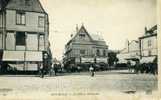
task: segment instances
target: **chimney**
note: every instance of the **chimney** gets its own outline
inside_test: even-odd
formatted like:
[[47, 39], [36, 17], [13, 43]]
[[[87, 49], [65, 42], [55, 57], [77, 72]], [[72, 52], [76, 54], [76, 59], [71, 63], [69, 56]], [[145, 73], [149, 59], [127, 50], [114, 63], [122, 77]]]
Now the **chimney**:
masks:
[[147, 27], [145, 27], [145, 34], [146, 36], [148, 29], [147, 31]]
[[73, 34], [71, 34], [71, 39], [73, 36]]

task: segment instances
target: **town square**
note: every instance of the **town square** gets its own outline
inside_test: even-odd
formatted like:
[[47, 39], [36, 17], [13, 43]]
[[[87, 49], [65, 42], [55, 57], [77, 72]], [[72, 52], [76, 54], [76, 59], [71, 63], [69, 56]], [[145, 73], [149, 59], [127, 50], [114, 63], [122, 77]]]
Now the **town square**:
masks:
[[60, 95], [64, 96], [69, 95], [101, 95], [106, 92], [111, 93], [115, 92], [123, 94], [142, 94], [149, 95], [156, 94], [159, 88], [158, 84], [159, 68], [158, 60], [160, 61], [158, 54], [159, 54], [159, 40], [158, 35], [160, 27], [159, 23], [157, 21], [157, 0], [124, 0], [120, 1], [114, 0], [69, 0], [10, 0], [0, 0], [0, 97], [7, 97], [12, 95], [31, 94], [37, 92], [52, 96], [56, 96]]

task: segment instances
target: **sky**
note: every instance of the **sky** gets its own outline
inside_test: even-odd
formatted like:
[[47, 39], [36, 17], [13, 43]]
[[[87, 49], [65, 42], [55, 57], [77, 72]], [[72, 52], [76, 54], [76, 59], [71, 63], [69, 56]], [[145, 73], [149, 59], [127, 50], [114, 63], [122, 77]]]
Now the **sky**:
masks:
[[149, 28], [155, 25], [156, 25], [157, 21], [156, 5], [156, 0], [40, 0], [45, 10], [49, 15], [50, 30], [49, 31], [49, 40], [51, 44], [51, 49], [54, 59], [55, 57], [60, 60], [62, 58], [65, 47], [65, 45], [70, 39], [71, 34], [75, 34], [76, 30], [77, 23], [80, 28], [83, 23], [90, 35], [91, 34], [101, 34], [109, 47], [109, 49], [115, 50], [119, 50], [124, 48], [125, 46], [125, 41], [130, 40], [136, 40], [141, 36], [144, 34], [144, 29], [146, 25], [148, 29]]

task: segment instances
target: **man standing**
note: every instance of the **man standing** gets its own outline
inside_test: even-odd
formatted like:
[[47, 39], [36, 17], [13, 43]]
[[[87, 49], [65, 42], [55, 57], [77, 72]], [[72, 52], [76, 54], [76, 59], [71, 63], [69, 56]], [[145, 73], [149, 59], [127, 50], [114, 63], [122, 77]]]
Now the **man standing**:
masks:
[[56, 64], [54, 64], [54, 67], [55, 77], [57, 74], [58, 65]]
[[43, 78], [44, 78], [44, 68], [42, 64], [40, 66], [40, 77]]
[[89, 68], [89, 70], [91, 74], [92, 77], [94, 77], [94, 67], [93, 69], [92, 64]]

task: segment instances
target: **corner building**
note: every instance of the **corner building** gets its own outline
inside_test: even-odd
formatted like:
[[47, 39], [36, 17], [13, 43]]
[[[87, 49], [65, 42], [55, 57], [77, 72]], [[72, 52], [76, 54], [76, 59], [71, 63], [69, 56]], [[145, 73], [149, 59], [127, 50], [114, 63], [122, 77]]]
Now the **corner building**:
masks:
[[75, 68], [79, 66], [80, 66], [82, 70], [88, 70], [88, 68], [91, 64], [95, 66], [97, 66], [103, 69], [106, 69], [108, 65], [108, 45], [107, 47], [106, 43], [102, 37], [96, 34], [89, 34], [83, 24], [80, 29], [76, 28], [77, 31], [75, 35], [69, 41], [65, 46], [64, 63], [66, 68], [69, 69]]

